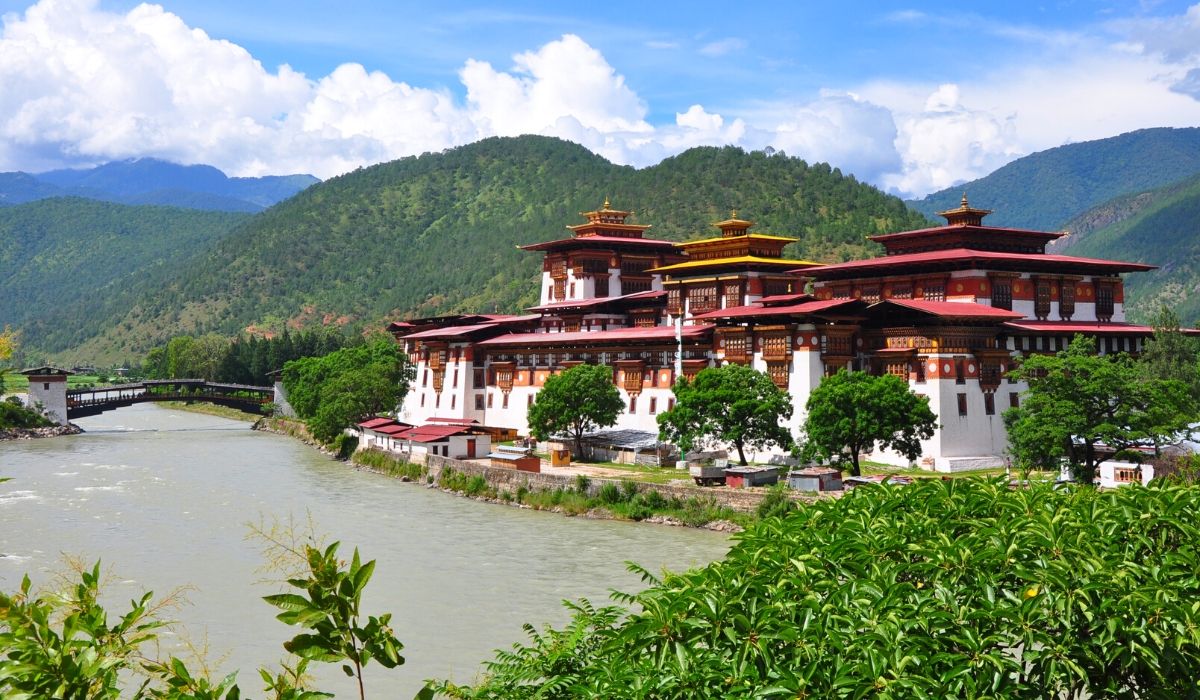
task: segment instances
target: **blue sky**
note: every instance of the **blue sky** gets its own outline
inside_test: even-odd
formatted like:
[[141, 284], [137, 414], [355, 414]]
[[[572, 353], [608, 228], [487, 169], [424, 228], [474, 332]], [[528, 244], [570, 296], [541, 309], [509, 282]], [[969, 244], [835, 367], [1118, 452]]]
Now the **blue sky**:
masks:
[[747, 148], [775, 147], [812, 160], [825, 160], [893, 192], [913, 196], [977, 177], [1027, 152], [1150, 126], [1200, 126], [1200, 10], [1181, 2], [924, 3], [440, 3], [167, 1], [159, 4], [78, 0], [0, 1], [6, 19], [0, 54], [0, 170], [31, 170], [149, 155], [187, 162], [210, 162], [236, 175], [304, 170], [325, 178], [363, 164], [455, 145], [493, 134], [546, 133], [577, 141], [616, 161], [645, 166], [692, 145], [734, 143]]

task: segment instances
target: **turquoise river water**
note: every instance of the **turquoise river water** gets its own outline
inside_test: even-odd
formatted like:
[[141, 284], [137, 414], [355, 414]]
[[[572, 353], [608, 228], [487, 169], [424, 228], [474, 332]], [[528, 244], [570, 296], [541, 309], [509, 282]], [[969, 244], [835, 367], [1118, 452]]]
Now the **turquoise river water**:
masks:
[[[37, 581], [60, 567], [64, 553], [112, 564], [116, 575], [107, 597], [118, 612], [144, 588], [162, 593], [185, 584], [193, 586], [188, 605], [172, 614], [192, 640], [208, 639], [210, 660], [224, 658], [222, 672], [240, 668], [239, 681], [252, 697], [260, 697], [257, 667], [283, 657], [282, 642], [298, 631], [274, 620], [275, 609], [260, 600], [279, 586], [261, 583], [259, 545], [246, 539], [249, 522], [310, 514], [330, 539], [343, 541], [347, 557], [356, 544], [365, 558], [379, 561], [364, 601], [367, 614], [393, 613], [393, 629], [405, 645], [406, 664], [390, 672], [372, 664], [365, 675], [368, 698], [411, 698], [425, 678], [440, 677], [468, 683], [494, 650], [524, 639], [523, 622], [561, 624], [567, 616], [559, 601], [584, 597], [605, 604], [610, 589], [633, 591], [642, 585], [623, 563], [630, 560], [652, 569], [682, 569], [720, 559], [730, 546], [726, 536], [706, 531], [574, 518], [476, 502], [378, 475], [356, 471], [286, 437], [252, 431], [246, 423], [141, 404], [77, 422], [88, 432], [78, 436], [0, 443], [0, 476], [13, 479], [0, 485], [0, 589], [13, 590], [27, 571]], [[335, 665], [317, 669], [318, 686], [343, 698], [357, 697], [357, 688]], [[179, 642], [169, 635], [163, 639], [169, 650]]]

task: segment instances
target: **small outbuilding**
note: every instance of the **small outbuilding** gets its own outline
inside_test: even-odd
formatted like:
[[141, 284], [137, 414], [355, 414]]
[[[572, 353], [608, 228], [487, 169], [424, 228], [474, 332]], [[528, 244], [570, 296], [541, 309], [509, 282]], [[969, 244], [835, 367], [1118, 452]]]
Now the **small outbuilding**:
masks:
[[827, 467], [811, 467], [790, 472], [787, 477], [789, 489], [812, 492], [839, 491], [843, 490], [842, 476], [840, 470]]
[[529, 448], [503, 445], [497, 447], [494, 451], [487, 455], [493, 467], [514, 469], [527, 472], [540, 473], [541, 459], [532, 453]]
[[779, 476], [777, 467], [769, 466], [737, 466], [724, 469], [726, 479], [726, 485], [733, 488], [768, 486], [778, 483]]

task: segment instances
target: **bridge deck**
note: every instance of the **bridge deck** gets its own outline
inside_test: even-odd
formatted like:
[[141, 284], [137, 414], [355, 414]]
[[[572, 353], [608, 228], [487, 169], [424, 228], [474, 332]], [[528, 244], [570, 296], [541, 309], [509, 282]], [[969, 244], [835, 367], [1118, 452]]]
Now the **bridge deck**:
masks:
[[199, 401], [236, 407], [255, 413], [262, 413], [263, 406], [274, 401], [274, 388], [235, 384], [211, 382], [201, 379], [176, 379], [172, 380], [153, 380], [119, 385], [75, 388], [67, 391], [67, 407], [68, 419], [93, 415], [138, 403], [166, 401]]

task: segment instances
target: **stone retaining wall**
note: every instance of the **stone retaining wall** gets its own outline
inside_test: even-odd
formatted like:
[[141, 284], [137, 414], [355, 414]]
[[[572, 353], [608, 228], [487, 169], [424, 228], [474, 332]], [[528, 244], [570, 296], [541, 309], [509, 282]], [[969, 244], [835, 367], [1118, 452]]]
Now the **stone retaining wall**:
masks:
[[[576, 488], [577, 481], [574, 476], [533, 473], [504, 468], [500, 468], [439, 456], [425, 455], [425, 465], [436, 482], [445, 468], [470, 476], [481, 476], [491, 488], [507, 490], [514, 493], [522, 486], [532, 491]], [[684, 501], [696, 497], [713, 499], [718, 505], [742, 512], [753, 512], [766, 495], [766, 489], [734, 489], [718, 487], [703, 488], [692, 486], [679, 486], [634, 482], [642, 493], [654, 489], [666, 498], [676, 497]], [[604, 485], [610, 483], [621, 486], [625, 480], [588, 477], [589, 481], [587, 492], [589, 497], [595, 497]], [[810, 502], [816, 498], [790, 491], [792, 500]]]

